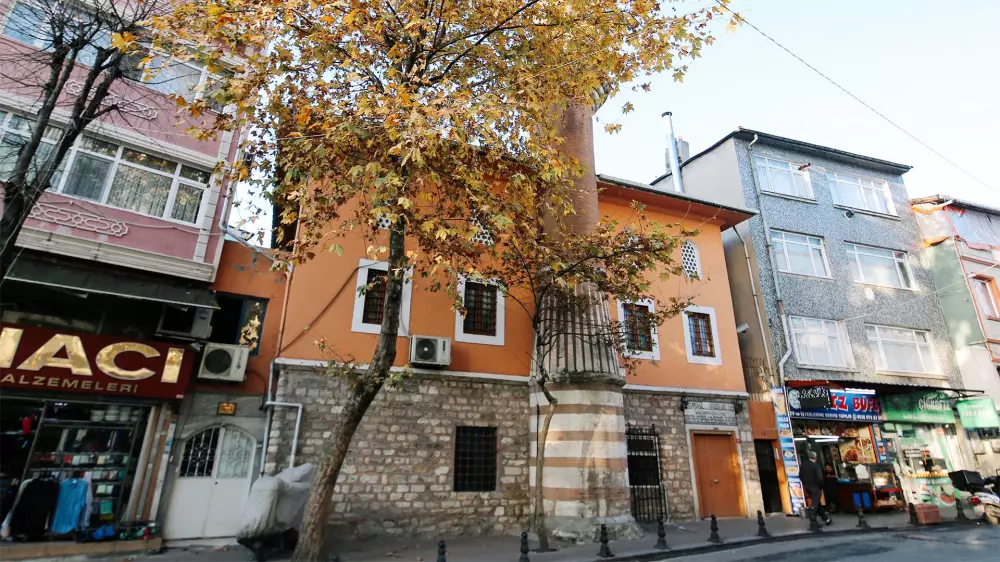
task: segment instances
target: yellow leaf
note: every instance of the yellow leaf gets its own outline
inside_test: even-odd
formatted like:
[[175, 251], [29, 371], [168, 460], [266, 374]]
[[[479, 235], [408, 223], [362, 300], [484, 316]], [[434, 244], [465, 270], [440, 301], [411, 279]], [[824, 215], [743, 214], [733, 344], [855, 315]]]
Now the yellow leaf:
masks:
[[111, 46], [121, 51], [126, 51], [130, 45], [134, 42], [136, 38], [133, 34], [126, 32], [122, 33], [118, 33], [112, 34], [111, 41]]

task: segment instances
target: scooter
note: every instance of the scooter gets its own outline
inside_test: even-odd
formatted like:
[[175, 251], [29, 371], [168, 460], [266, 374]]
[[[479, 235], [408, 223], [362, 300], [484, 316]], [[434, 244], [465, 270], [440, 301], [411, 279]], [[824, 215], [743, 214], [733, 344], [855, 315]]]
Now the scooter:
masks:
[[955, 489], [972, 494], [968, 500], [975, 514], [993, 526], [1000, 526], [1000, 496], [996, 494], [997, 476], [984, 479], [980, 473], [976, 471], [961, 470], [948, 473]]

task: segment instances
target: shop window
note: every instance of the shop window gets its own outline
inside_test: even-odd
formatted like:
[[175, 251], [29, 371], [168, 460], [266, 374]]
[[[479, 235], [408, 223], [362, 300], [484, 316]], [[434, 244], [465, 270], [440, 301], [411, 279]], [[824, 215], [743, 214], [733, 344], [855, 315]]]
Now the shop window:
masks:
[[220, 307], [212, 316], [212, 326], [211, 341], [219, 343], [245, 345], [249, 347], [251, 357], [258, 354], [267, 304], [267, 300], [235, 295], [217, 294], [216, 299]]
[[653, 300], [641, 300], [637, 302], [629, 303], [618, 301], [618, 315], [622, 330], [625, 349], [623, 353], [629, 357], [639, 359], [658, 360], [660, 356], [656, 326], [652, 323], [651, 318], [655, 311]]
[[[388, 262], [378, 262], [362, 258], [359, 262], [356, 275], [356, 293], [351, 325], [351, 330], [355, 332], [379, 334], [381, 329], [385, 291], [385, 281], [388, 275]], [[398, 333], [401, 336], [408, 336], [408, 329], [412, 283], [408, 278], [410, 274], [408, 271], [403, 287]]]
[[714, 309], [709, 307], [690, 306], [684, 312], [684, 333], [686, 349], [689, 362], [693, 363], [717, 365], [721, 364], [721, 355], [718, 346], [718, 332]]
[[496, 490], [497, 468], [497, 427], [458, 426], [456, 430], [453, 491], [458, 492], [486, 492]]

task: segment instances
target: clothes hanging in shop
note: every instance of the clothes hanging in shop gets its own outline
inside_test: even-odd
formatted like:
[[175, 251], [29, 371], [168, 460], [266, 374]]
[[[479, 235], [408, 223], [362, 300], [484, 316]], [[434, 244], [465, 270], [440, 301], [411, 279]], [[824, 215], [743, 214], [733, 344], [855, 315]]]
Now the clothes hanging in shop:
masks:
[[89, 495], [89, 483], [83, 478], [70, 478], [60, 483], [56, 508], [50, 527], [50, 531], [55, 534], [66, 534], [86, 526], [84, 519]]
[[29, 540], [36, 540], [43, 537], [56, 507], [60, 489], [59, 483], [54, 479], [46, 477], [44, 478], [34, 478], [26, 482], [18, 497], [10, 514], [10, 536], [15, 537], [23, 537]]

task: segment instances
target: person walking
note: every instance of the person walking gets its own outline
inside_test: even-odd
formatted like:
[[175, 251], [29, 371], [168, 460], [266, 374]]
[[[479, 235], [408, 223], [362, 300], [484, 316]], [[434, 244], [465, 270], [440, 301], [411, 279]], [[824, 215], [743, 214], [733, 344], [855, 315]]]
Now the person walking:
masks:
[[807, 460], [803, 462], [800, 468], [800, 477], [802, 484], [811, 503], [811, 507], [817, 518], [821, 518], [828, 526], [832, 524], [832, 520], [822, 505], [822, 494], [824, 483], [824, 475], [823, 470], [816, 461], [818, 455], [813, 451], [808, 451], [807, 456]]

